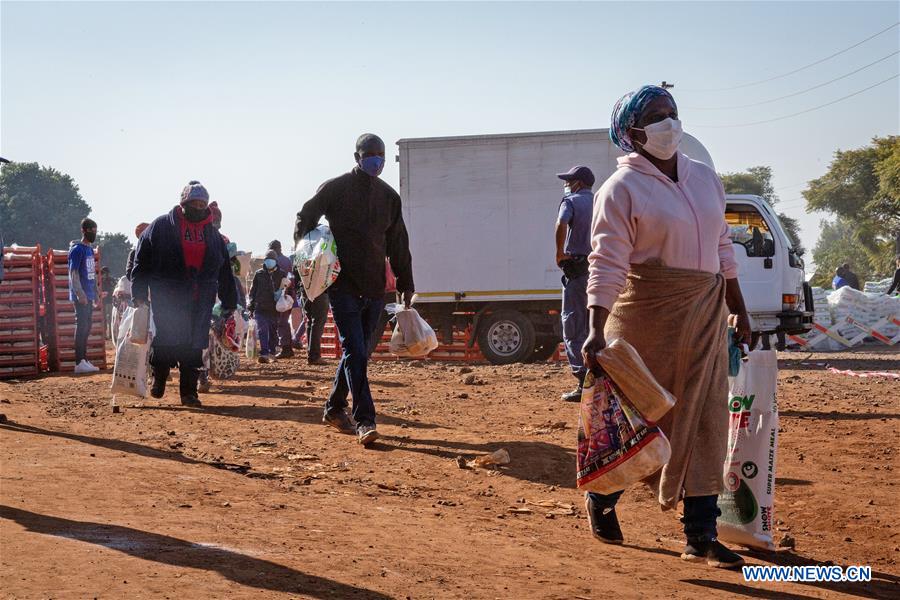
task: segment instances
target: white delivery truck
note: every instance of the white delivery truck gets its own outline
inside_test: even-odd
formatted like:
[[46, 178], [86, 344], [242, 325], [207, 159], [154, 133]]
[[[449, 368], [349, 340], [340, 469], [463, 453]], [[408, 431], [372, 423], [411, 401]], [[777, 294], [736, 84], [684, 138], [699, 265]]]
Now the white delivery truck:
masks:
[[[471, 344], [477, 341], [484, 356], [494, 364], [543, 360], [552, 355], [561, 339], [560, 316], [561, 272], [555, 263], [554, 227], [563, 187], [556, 175], [580, 164], [590, 167], [596, 176], [595, 190], [611, 175], [622, 152], [609, 141], [607, 129], [454, 137], [406, 139], [399, 140], [400, 186], [404, 217], [409, 230], [417, 291], [416, 307], [447, 343], [455, 330], [472, 328]], [[726, 217], [732, 228], [740, 269], [740, 279], [755, 331], [762, 333], [797, 333], [809, 330], [812, 315], [804, 312], [804, 267], [775, 215], [761, 198], [753, 196], [729, 196]], [[686, 134], [680, 148], [688, 155], [715, 168], [708, 153], [699, 141]], [[806, 305], [812, 306], [809, 289]]]

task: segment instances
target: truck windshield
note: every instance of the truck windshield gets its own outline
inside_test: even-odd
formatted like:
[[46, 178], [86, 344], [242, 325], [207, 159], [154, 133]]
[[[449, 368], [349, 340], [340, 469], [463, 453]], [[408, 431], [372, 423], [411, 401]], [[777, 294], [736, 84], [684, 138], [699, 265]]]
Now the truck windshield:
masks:
[[748, 257], [772, 257], [775, 253], [775, 246], [774, 237], [765, 219], [754, 206], [746, 204], [728, 204], [726, 208], [725, 219], [731, 230], [731, 238], [734, 244], [743, 247]]

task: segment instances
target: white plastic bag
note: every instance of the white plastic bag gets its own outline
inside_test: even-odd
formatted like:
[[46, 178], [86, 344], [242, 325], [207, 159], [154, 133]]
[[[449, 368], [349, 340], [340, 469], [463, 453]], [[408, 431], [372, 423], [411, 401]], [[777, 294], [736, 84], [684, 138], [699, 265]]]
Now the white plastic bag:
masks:
[[717, 501], [723, 515], [718, 520], [719, 539], [752, 548], [774, 550], [773, 534], [775, 470], [779, 422], [776, 397], [777, 389], [777, 356], [774, 350], [757, 350], [750, 353], [737, 376], [730, 380], [729, 406], [730, 418], [728, 447], [724, 471], [725, 491]]
[[131, 290], [132, 289], [131, 282], [124, 276], [120, 277], [114, 290], [112, 295], [119, 295], [126, 296], [130, 298], [132, 293]]
[[276, 303], [276, 309], [279, 313], [283, 313], [292, 310], [293, 306], [293, 298], [282, 290], [276, 293], [277, 298]]
[[311, 301], [321, 295], [337, 278], [340, 272], [340, 268], [335, 241], [329, 227], [325, 224], [321, 224], [304, 236], [295, 246], [294, 265], [300, 276], [307, 298]]
[[258, 357], [258, 337], [256, 321], [255, 319], [251, 318], [247, 329], [245, 355], [248, 359], [254, 359]]
[[[142, 310], [129, 307], [125, 312], [119, 327], [115, 362], [111, 390], [114, 394], [125, 394], [145, 398], [147, 394], [148, 366], [148, 356], [152, 332], [148, 322], [146, 331], [143, 335], [145, 341], [141, 343], [132, 342], [131, 332], [137, 310]], [[148, 311], [147, 307], [142, 307], [143, 310]]]
[[420, 316], [416, 310], [411, 308], [407, 309], [403, 305], [395, 304], [388, 304], [384, 309], [396, 317], [396, 325], [390, 341], [390, 352], [395, 355], [403, 357], [419, 358], [424, 357], [438, 347], [438, 342], [435, 332], [425, 320]]

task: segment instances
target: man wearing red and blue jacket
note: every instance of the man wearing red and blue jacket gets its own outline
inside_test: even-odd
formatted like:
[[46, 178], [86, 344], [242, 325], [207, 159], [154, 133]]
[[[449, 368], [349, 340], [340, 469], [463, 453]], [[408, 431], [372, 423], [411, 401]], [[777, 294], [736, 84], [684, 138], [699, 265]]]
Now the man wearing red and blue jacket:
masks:
[[151, 394], [154, 398], [162, 398], [170, 369], [176, 366], [180, 369], [180, 398], [183, 405], [201, 407], [197, 391], [203, 351], [208, 345], [212, 309], [218, 293], [225, 320], [236, 307], [236, 291], [225, 241], [212, 222], [208, 191], [197, 181], [191, 181], [183, 190], [180, 203], [168, 213], [157, 218], [142, 235], [137, 246], [132, 277], [132, 295], [136, 307], [151, 300], [156, 331], [150, 353], [150, 360], [154, 378]]

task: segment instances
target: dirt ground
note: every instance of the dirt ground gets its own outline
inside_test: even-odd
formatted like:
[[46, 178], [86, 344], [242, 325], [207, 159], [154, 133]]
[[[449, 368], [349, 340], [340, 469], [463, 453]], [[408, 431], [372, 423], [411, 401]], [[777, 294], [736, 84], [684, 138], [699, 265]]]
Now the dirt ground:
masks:
[[[308, 367], [302, 359], [250, 366], [203, 397], [204, 409], [181, 408], [175, 381], [162, 401], [121, 399], [122, 411], [114, 414], [109, 403], [110, 372], [78, 377], [58, 375], [0, 384], [0, 410], [9, 420], [0, 426], [0, 596], [7, 598], [522, 598], [576, 599], [633, 598], [900, 598], [900, 479], [900, 382], [858, 378], [828, 372], [826, 368], [900, 371], [900, 353], [871, 348], [847, 354], [781, 354], [779, 388], [781, 419], [775, 510], [776, 542], [792, 536], [796, 547], [769, 554], [745, 553], [750, 564], [872, 565], [874, 581], [864, 584], [750, 584], [740, 574], [682, 562], [679, 515], [661, 512], [645, 487], [626, 492], [619, 509], [626, 545], [609, 547], [589, 537], [581, 496], [574, 487], [575, 405], [560, 402], [558, 395], [573, 383], [563, 368], [549, 365], [475, 366], [466, 374], [457, 363], [377, 363], [370, 370], [383, 439], [370, 450], [319, 423], [334, 366]], [[496, 471], [458, 468], [456, 457], [470, 458], [504, 447], [512, 463]], [[462, 383], [472, 373], [476, 384]]]

